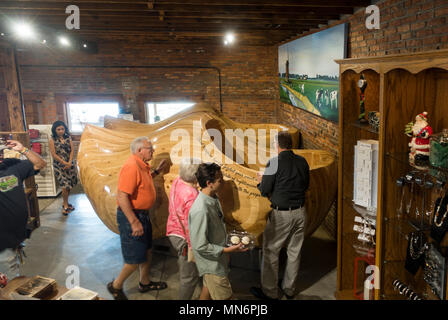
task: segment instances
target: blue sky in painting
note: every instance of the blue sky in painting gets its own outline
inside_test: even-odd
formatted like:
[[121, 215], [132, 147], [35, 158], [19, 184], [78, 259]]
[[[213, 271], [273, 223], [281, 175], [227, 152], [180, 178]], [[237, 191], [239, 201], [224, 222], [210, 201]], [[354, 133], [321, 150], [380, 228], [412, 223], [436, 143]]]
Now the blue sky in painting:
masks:
[[289, 72], [292, 74], [306, 74], [313, 79], [317, 74], [332, 76], [339, 76], [339, 66], [333, 60], [344, 58], [344, 45], [345, 41], [344, 30], [345, 25], [342, 24], [331, 28], [287, 43], [279, 47], [279, 73], [284, 73], [286, 69], [285, 63], [289, 56]]

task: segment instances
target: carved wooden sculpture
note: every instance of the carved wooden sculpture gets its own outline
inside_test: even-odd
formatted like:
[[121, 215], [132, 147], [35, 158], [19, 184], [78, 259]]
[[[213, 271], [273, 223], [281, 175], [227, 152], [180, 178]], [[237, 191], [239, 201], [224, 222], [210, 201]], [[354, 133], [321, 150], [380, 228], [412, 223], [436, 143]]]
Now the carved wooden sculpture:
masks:
[[[165, 237], [168, 212], [168, 196], [172, 182], [178, 175], [178, 161], [183, 157], [192, 157], [199, 158], [203, 161], [214, 161], [221, 165], [225, 183], [219, 193], [228, 229], [245, 230], [259, 237], [263, 232], [267, 215], [270, 210], [270, 203], [267, 198], [261, 197], [257, 187], [256, 173], [263, 169], [269, 157], [275, 155], [272, 145], [273, 130], [287, 130], [292, 134], [294, 147], [298, 145], [298, 133], [297, 129], [281, 125], [263, 124], [240, 124], [213, 109], [202, 105], [197, 105], [168, 119], [152, 125], [142, 124], [114, 118], [105, 118], [105, 128], [87, 125], [82, 135], [78, 156], [79, 172], [84, 189], [97, 214], [110, 230], [118, 234], [116, 219], [116, 191], [119, 170], [130, 154], [130, 141], [139, 136], [147, 136], [152, 142], [155, 150], [151, 166], [156, 167], [162, 159], [168, 159], [171, 165], [167, 171], [162, 173], [154, 179], [157, 195], [156, 203], [150, 211], [154, 238]], [[305, 157], [311, 167], [310, 180], [310, 188], [307, 195], [308, 224], [306, 234], [310, 235], [321, 224], [335, 198], [337, 182], [337, 169], [335, 159], [330, 153], [319, 150], [294, 150], [294, 152]], [[230, 133], [237, 135], [232, 147], [230, 143], [233, 139]], [[247, 138], [239, 134], [245, 133]]]

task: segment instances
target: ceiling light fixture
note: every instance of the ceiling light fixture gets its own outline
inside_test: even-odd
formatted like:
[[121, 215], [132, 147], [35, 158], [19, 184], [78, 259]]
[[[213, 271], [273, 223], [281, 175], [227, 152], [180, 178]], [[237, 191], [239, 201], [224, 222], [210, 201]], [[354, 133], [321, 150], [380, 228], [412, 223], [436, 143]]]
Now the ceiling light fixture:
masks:
[[70, 44], [69, 40], [65, 37], [59, 37], [59, 40], [60, 44], [67, 47], [71, 45]]
[[21, 22], [19, 23], [15, 23], [13, 26], [13, 31], [16, 36], [21, 39], [30, 39], [34, 37], [35, 35], [35, 33], [31, 25]]
[[224, 42], [225, 45], [231, 44], [235, 41], [235, 37], [234, 34], [229, 32], [229, 33], [226, 34]]

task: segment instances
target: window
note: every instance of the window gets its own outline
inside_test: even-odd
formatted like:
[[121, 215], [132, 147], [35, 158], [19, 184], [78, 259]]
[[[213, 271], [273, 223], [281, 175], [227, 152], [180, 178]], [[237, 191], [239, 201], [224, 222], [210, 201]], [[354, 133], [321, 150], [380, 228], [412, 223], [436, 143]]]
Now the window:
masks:
[[156, 122], [164, 120], [185, 109], [191, 107], [196, 103], [186, 102], [166, 102], [164, 103], [146, 103], [146, 107], [147, 123], [152, 124]]
[[86, 124], [90, 124], [102, 127], [104, 126], [104, 116], [107, 115], [114, 117], [117, 117], [119, 113], [119, 102], [109, 102], [107, 103], [68, 103], [67, 108], [68, 123], [69, 129], [71, 133], [80, 133], [83, 131]]

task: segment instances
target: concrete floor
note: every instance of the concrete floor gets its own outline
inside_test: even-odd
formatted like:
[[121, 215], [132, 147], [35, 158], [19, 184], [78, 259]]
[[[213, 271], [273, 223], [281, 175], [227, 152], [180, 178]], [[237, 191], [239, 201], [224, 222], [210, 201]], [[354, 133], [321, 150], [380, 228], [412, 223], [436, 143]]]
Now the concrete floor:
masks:
[[[41, 227], [35, 230], [25, 249], [27, 256], [21, 270], [22, 275], [30, 276], [40, 275], [56, 279], [62, 286], [72, 279], [74, 269], [79, 268], [79, 286], [98, 292], [105, 299], [112, 299], [104, 285], [118, 274], [122, 266], [122, 260], [119, 236], [109, 231], [97, 216], [81, 187], [76, 187], [69, 200], [77, 209], [67, 217], [62, 216], [61, 211], [62, 200], [60, 196], [54, 199], [40, 199], [41, 215]], [[304, 244], [299, 282], [299, 292], [294, 299], [301, 300], [333, 300], [336, 289], [336, 244], [319, 228]], [[158, 281], [162, 280], [167, 282], [168, 288], [161, 291], [152, 291], [142, 294], [137, 291], [138, 273], [133, 274], [125, 284], [125, 292], [130, 300], [172, 300], [178, 297], [178, 273], [177, 260], [166, 239], [155, 240], [151, 274], [151, 280]], [[230, 278], [235, 297], [239, 299], [250, 300], [255, 299], [249, 292], [250, 286], [259, 286], [259, 249], [249, 252], [232, 255]], [[195, 299], [199, 296], [198, 288], [195, 293]]]

